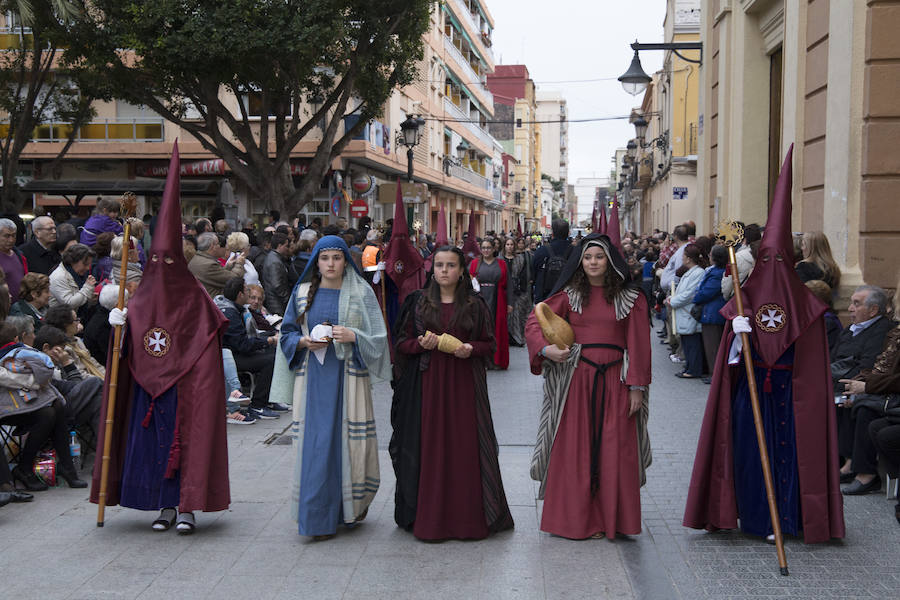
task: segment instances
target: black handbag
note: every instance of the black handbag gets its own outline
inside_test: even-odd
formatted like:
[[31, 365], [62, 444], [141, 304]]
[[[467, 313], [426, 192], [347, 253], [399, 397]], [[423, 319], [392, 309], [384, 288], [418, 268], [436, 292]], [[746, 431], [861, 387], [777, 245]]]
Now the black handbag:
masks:
[[890, 411], [900, 411], [900, 395], [894, 394], [856, 394], [853, 399], [853, 403], [851, 409], [853, 417], [859, 408], [863, 406], [875, 412], [881, 417], [888, 416]]
[[704, 305], [700, 304], [693, 304], [690, 310], [690, 314], [692, 318], [698, 322], [700, 322], [703, 314]]

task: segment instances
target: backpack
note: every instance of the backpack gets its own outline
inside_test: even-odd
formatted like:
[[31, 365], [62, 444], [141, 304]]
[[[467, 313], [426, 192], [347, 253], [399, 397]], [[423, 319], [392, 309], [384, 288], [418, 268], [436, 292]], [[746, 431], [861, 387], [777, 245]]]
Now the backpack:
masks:
[[548, 243], [547, 247], [550, 255], [544, 264], [544, 274], [543, 281], [542, 298], [546, 299], [555, 286], [567, 263], [569, 254], [573, 246], [569, 246], [564, 255], [557, 255], [554, 251], [552, 245]]

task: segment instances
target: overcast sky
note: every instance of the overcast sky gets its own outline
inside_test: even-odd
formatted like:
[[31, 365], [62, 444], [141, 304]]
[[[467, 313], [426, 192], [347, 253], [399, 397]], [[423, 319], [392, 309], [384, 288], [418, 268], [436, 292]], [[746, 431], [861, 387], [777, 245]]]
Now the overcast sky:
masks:
[[[493, 48], [496, 64], [525, 64], [538, 89], [560, 91], [567, 101], [570, 120], [628, 115], [632, 107], [640, 104], [641, 96], [633, 97], [625, 92], [616, 78], [628, 69], [633, 53], [629, 46], [636, 39], [643, 43], [662, 42], [666, 0], [558, 0], [539, 2], [532, 0], [483, 0], [494, 19]], [[608, 177], [614, 151], [634, 136], [634, 128], [625, 120], [584, 123], [571, 122], [569, 126], [569, 183], [574, 184], [578, 177]], [[649, 75], [662, 67], [663, 51], [645, 51], [640, 54], [644, 69]], [[605, 81], [573, 82], [599, 79]]]

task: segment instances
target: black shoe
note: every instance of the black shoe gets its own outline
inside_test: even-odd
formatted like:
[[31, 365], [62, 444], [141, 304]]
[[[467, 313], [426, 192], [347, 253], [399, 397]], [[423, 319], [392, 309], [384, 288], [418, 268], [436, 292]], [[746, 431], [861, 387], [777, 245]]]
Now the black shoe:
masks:
[[898, 503], [895, 507], [895, 517], [899, 524], [900, 522], [900, 503]]
[[851, 471], [847, 473], [840, 473], [840, 483], [850, 483], [856, 479], [856, 473]]
[[18, 464], [11, 472], [13, 478], [23, 484], [28, 491], [44, 491], [48, 489], [48, 485], [38, 478], [33, 471], [27, 471], [20, 466]]
[[864, 484], [857, 479], [856, 479], [849, 485], [841, 490], [843, 495], [861, 495], [879, 491], [881, 488], [881, 484], [880, 477], [876, 476], [868, 483]]
[[10, 503], [12, 499], [10, 493], [6, 492], [0, 492], [0, 507], [4, 506]]
[[61, 470], [57, 473], [61, 478], [65, 480], [70, 488], [80, 489], [88, 487], [87, 481], [80, 480], [78, 476], [76, 471], [66, 472]]
[[9, 493], [11, 497], [11, 503], [19, 503], [30, 502], [35, 498], [32, 494], [25, 492], [16, 490]]

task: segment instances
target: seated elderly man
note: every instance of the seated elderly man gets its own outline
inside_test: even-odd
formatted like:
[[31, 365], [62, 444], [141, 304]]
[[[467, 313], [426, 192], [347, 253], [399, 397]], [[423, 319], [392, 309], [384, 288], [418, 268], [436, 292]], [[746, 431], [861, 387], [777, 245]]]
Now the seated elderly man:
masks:
[[267, 336], [277, 335], [278, 331], [277, 326], [282, 320], [280, 315], [273, 315], [268, 313], [264, 306], [265, 296], [265, 292], [261, 285], [247, 284], [245, 287], [248, 301], [247, 308], [247, 314], [245, 317], [248, 335]]
[[218, 236], [211, 232], [205, 232], [197, 236], [197, 254], [193, 256], [188, 264], [188, 268], [209, 294], [213, 298], [221, 294], [225, 283], [236, 276], [243, 277], [245, 257], [240, 256], [223, 268], [218, 259], [227, 257], [228, 251], [224, 246], [220, 245]]
[[[835, 396], [842, 398], [837, 410], [838, 438], [839, 452], [844, 462], [841, 468], [841, 482], [846, 483], [855, 482], [843, 492], [849, 494], [860, 494], [880, 490], [880, 481], [874, 478], [870, 479], [864, 484], [858, 480], [854, 482], [856, 477], [855, 468], [870, 469], [859, 450], [854, 454], [857, 412], [852, 411], [851, 401], [844, 397], [852, 393], [841, 380], [853, 379], [865, 370], [872, 369], [878, 356], [882, 351], [887, 334], [896, 325], [886, 314], [889, 297], [881, 287], [864, 285], [857, 288], [853, 294], [848, 308], [851, 325], [840, 333], [835, 354], [831, 358], [831, 367]], [[863, 435], [867, 435], [863, 427]]]
[[282, 403], [269, 403], [269, 392], [274, 369], [274, 363], [277, 341], [277, 336], [252, 336], [247, 333], [244, 316], [246, 312], [247, 295], [243, 277], [235, 277], [225, 283], [223, 294], [213, 298], [216, 304], [230, 322], [224, 336], [224, 347], [231, 350], [238, 371], [251, 372], [254, 376], [254, 389], [251, 397], [250, 414], [256, 418], [269, 419], [279, 418], [279, 412], [286, 412], [290, 409]]
[[61, 261], [60, 255], [56, 248], [58, 233], [57, 226], [50, 216], [38, 216], [31, 223], [33, 237], [27, 242], [21, 245], [19, 249], [26, 258], [29, 272], [36, 272], [49, 275]]

